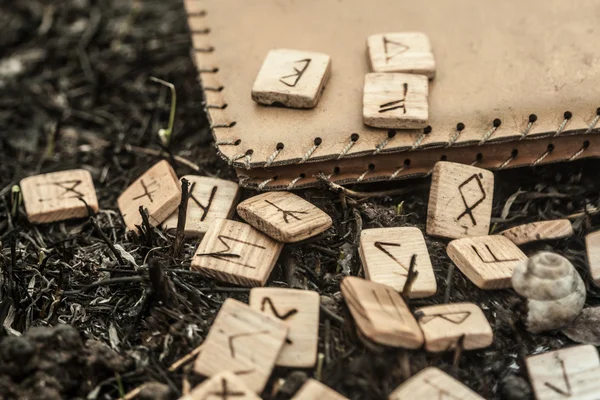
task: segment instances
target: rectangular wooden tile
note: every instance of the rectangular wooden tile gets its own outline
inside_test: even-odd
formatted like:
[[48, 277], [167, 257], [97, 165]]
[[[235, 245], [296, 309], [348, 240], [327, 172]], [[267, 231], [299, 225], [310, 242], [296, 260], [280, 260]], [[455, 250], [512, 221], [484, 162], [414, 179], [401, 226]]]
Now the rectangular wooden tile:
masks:
[[449, 375], [437, 368], [433, 367], [429, 367], [416, 374], [394, 390], [388, 397], [389, 400], [407, 400], [411, 399], [428, 400], [486, 400], [474, 392], [466, 386]]
[[260, 400], [260, 398], [245, 385], [243, 381], [230, 371], [224, 371], [214, 375], [196, 387], [188, 394], [180, 398], [179, 400]]
[[423, 333], [425, 342], [425, 349], [430, 352], [441, 352], [455, 349], [460, 338], [464, 335], [463, 346], [465, 350], [484, 348], [490, 346], [493, 341], [493, 333], [490, 325], [482, 311], [475, 303], [455, 303], [423, 307], [416, 310], [415, 315]]
[[514, 268], [521, 261], [528, 258], [515, 244], [505, 237], [500, 235], [492, 235], [469, 238], [457, 239], [450, 242], [447, 248], [447, 254], [460, 270], [477, 286], [482, 289], [497, 289], [512, 287], [511, 279]]
[[560, 219], [562, 220], [541, 221], [520, 225], [503, 231], [498, 234], [505, 236], [515, 244], [520, 245], [532, 242], [565, 238], [573, 235], [573, 229], [571, 223], [568, 219]]
[[143, 207], [148, 215], [151, 226], [158, 226], [172, 214], [177, 208], [181, 200], [181, 186], [175, 172], [169, 163], [165, 160], [157, 163], [149, 169], [128, 187], [119, 197], [117, 201], [119, 209], [129, 231], [137, 231], [136, 226], [142, 225], [142, 218], [139, 211], [139, 207]]
[[430, 40], [425, 34], [417, 32], [397, 32], [395, 33], [389, 33], [372, 35], [367, 38], [367, 45], [368, 53], [371, 70], [375, 72], [398, 72], [424, 75], [431, 79], [435, 76], [436, 68], [435, 61]]
[[333, 224], [330, 216], [306, 200], [290, 192], [268, 192], [250, 198], [240, 203], [237, 207], [238, 214], [248, 223], [276, 240], [286, 243], [299, 242], [323, 232]]
[[28, 219], [32, 223], [45, 223], [61, 221], [70, 219], [88, 217], [88, 211], [82, 199], [96, 213], [99, 209], [98, 202], [95, 189], [91, 175], [87, 170], [77, 169], [32, 176], [22, 179], [20, 183], [24, 204]]
[[[190, 182], [189, 195], [185, 228], [185, 235], [188, 237], [195, 237], [202, 236], [214, 222], [217, 219], [223, 219], [230, 218], [234, 213], [236, 203], [239, 197], [239, 185], [235, 182], [210, 177], [191, 175], [182, 176], [182, 179], [186, 179]], [[164, 221], [162, 225], [164, 229], [172, 232], [176, 230], [178, 219], [178, 208], [173, 214]]]
[[429, 113], [428, 96], [429, 92], [427, 76], [396, 73], [370, 73], [365, 75], [365, 82], [363, 96], [363, 123], [371, 127], [397, 129], [417, 129], [424, 128], [428, 125]]
[[288, 327], [284, 322], [253, 309], [247, 305], [236, 300], [229, 298], [223, 304], [205, 340], [203, 349], [197, 358], [194, 367], [195, 372], [205, 376], [211, 376], [224, 371], [231, 371], [250, 389], [257, 393], [262, 391], [274, 367], [276, 360], [288, 334]]
[[587, 257], [591, 276], [594, 282], [598, 286], [600, 286], [600, 231], [596, 231], [585, 236]]
[[366, 337], [376, 343], [393, 347], [399, 347], [411, 349], [421, 348], [423, 341], [423, 335], [416, 321], [401, 296], [392, 287], [355, 277], [350, 276], [343, 279], [341, 285], [341, 291], [358, 328]]
[[416, 227], [400, 227], [398, 228], [386, 228], [364, 229], [361, 233], [359, 251], [366, 278], [375, 282], [385, 284], [401, 292], [405, 285], [412, 256], [416, 254], [415, 270], [419, 274], [413, 283], [409, 294], [409, 298], [421, 298], [435, 295], [437, 288], [435, 277], [428, 250], [422, 232]]
[[191, 268], [207, 276], [227, 282], [244, 286], [264, 286], [277, 260], [283, 245], [247, 224], [223, 219], [214, 221], [201, 241], [191, 262]]
[[595, 400], [599, 398], [600, 388], [600, 361], [596, 348], [592, 345], [580, 345], [527, 357], [526, 363], [530, 379], [536, 399], [541, 400], [567, 399], [580, 400]]
[[494, 183], [494, 176], [492, 172], [476, 167], [450, 162], [437, 162], [433, 170], [427, 215], [427, 225], [426, 230], [429, 235], [451, 238], [457, 238], [488, 235], [489, 231], [492, 207]]
[[314, 379], [309, 379], [298, 391], [292, 398], [292, 400], [316, 400], [314, 399], [323, 400], [347, 400], [347, 398], [341, 395], [332, 389], [318, 381]]
[[319, 327], [320, 295], [314, 291], [280, 288], [255, 288], [250, 291], [249, 301], [250, 307], [282, 320], [289, 328], [288, 336], [276, 362], [276, 366], [305, 368], [314, 367], [317, 358]]

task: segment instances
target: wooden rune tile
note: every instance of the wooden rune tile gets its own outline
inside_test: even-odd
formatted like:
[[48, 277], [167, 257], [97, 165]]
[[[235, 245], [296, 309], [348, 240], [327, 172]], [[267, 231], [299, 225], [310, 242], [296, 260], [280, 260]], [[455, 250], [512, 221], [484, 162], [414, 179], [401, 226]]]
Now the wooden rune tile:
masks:
[[316, 291], [279, 288], [255, 288], [250, 291], [249, 303], [252, 308], [268, 314], [283, 321], [289, 328], [288, 336], [276, 362], [277, 366], [305, 368], [313, 367], [317, 359], [319, 324], [320, 296]]
[[433, 169], [428, 208], [426, 232], [430, 235], [451, 238], [457, 238], [488, 235], [489, 231], [492, 207], [494, 183], [494, 176], [492, 172], [472, 166], [448, 162], [438, 162]]
[[239, 377], [229, 371], [224, 371], [214, 375], [196, 387], [187, 395], [180, 398], [180, 400], [254, 400], [260, 400], [260, 397], [250, 390]]
[[191, 268], [207, 276], [227, 282], [244, 286], [264, 286], [280, 254], [283, 244], [275, 241], [247, 224], [223, 219], [214, 221], [203, 238], [198, 247], [191, 263]]
[[390, 33], [373, 35], [368, 37], [367, 42], [368, 55], [372, 72], [397, 72], [424, 75], [431, 79], [435, 77], [436, 65], [429, 38], [424, 33], [410, 32], [402, 33]]
[[312, 108], [316, 106], [329, 78], [331, 67], [331, 61], [330, 56], [322, 53], [284, 49], [275, 49], [268, 53], [255, 81], [252, 90], [252, 99], [260, 104], [271, 105], [281, 105], [293, 108]]
[[402, 291], [407, 278], [412, 256], [416, 254], [415, 269], [419, 273], [411, 287], [409, 298], [421, 298], [434, 295], [437, 289], [436, 280], [427, 248], [423, 235], [419, 229], [414, 227], [400, 227], [398, 228], [379, 228], [362, 230], [359, 251], [365, 273], [366, 278], [372, 281], [390, 286], [397, 291]]
[[194, 370], [199, 374], [206, 376], [211, 376], [224, 371], [232, 371], [250, 389], [257, 393], [262, 391], [274, 367], [276, 360], [288, 334], [288, 327], [284, 322], [251, 308], [247, 305], [236, 300], [230, 298], [225, 300], [205, 340], [203, 349], [195, 361]]
[[91, 175], [87, 170], [77, 169], [32, 176], [22, 179], [20, 183], [24, 204], [28, 219], [32, 223], [45, 223], [61, 221], [70, 219], [88, 217], [88, 212], [85, 203], [96, 213], [99, 209], [98, 202], [95, 189]]
[[149, 221], [152, 226], [158, 226], [172, 214], [177, 208], [181, 200], [181, 190], [180, 183], [173, 169], [167, 161], [164, 160], [159, 162], [149, 169], [128, 187], [118, 198], [118, 206], [128, 230], [133, 231], [137, 231], [136, 226], [142, 225], [142, 218], [139, 211], [140, 206], [144, 208], [149, 218]]
[[430, 352], [441, 352], [455, 349], [458, 341], [464, 334], [463, 349], [468, 350], [489, 347], [493, 341], [493, 333], [490, 325], [482, 311], [476, 304], [468, 303], [455, 303], [423, 307], [416, 310], [415, 315], [424, 335], [425, 343], [425, 349]]
[[560, 219], [562, 220], [543, 221], [530, 223], [514, 227], [498, 233], [508, 238], [515, 244], [520, 245], [532, 242], [539, 241], [565, 238], [573, 235], [573, 229], [571, 223], [568, 219]]
[[416, 321], [401, 296], [392, 287], [350, 276], [343, 279], [341, 286], [341, 291], [359, 330], [368, 338], [374, 342], [384, 345], [412, 349], [420, 348], [423, 343], [423, 335]]
[[582, 400], [595, 400], [599, 398], [600, 388], [600, 361], [596, 348], [592, 345], [578, 345], [537, 355], [526, 357], [526, 363], [530, 379], [536, 399], [541, 400], [567, 399]]
[[[239, 185], [235, 182], [210, 177], [191, 175], [187, 175], [181, 178], [187, 179], [190, 185], [189, 189], [190, 197], [189, 197], [186, 217], [185, 234], [188, 237], [197, 237], [204, 234], [216, 219], [221, 219], [230, 218], [233, 214], [235, 210], [235, 205], [239, 197]], [[173, 214], [164, 221], [162, 225], [164, 229], [171, 231], [175, 231], [178, 223], [178, 208]]]
[[463, 384], [439, 369], [434, 367], [429, 367], [422, 370], [394, 390], [388, 397], [389, 400], [407, 400], [411, 399], [428, 400], [485, 400], [483, 398]]
[[585, 239], [587, 256], [591, 275], [594, 282], [597, 286], [600, 286], [600, 230], [586, 235]]
[[333, 224], [330, 216], [306, 200], [290, 192], [268, 192], [250, 198], [237, 205], [237, 212], [248, 223], [276, 240], [286, 243], [297, 242], [311, 237], [323, 232]]
[[298, 391], [292, 398], [291, 400], [316, 400], [314, 399], [323, 400], [347, 400], [347, 398], [341, 395], [327, 386], [318, 381], [314, 379], [309, 379]]
[[528, 259], [526, 255], [512, 242], [506, 237], [498, 235], [458, 239], [450, 242], [447, 248], [447, 254], [460, 270], [477, 286], [482, 289], [498, 289], [512, 287], [511, 279], [515, 266], [522, 260]]
[[370, 73], [365, 75], [365, 80], [363, 96], [363, 120], [364, 124], [372, 127], [398, 129], [414, 129], [425, 128], [428, 124], [429, 113], [428, 96], [429, 92], [427, 76], [421, 75], [416, 75], [397, 73]]

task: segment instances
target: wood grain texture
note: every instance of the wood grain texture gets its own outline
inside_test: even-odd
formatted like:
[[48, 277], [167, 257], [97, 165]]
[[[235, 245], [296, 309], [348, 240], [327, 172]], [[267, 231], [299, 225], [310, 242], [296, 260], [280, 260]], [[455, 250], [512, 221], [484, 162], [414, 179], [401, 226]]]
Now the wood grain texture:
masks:
[[205, 340], [203, 349], [197, 358], [194, 365], [194, 372], [206, 376], [211, 376], [224, 371], [233, 372], [250, 389], [257, 393], [262, 391], [274, 367], [276, 360], [288, 334], [288, 327], [281, 321], [251, 308], [247, 305], [236, 300], [229, 298], [223, 304]]
[[177, 208], [181, 199], [181, 186], [175, 172], [169, 163], [165, 160], [157, 163], [149, 169], [128, 187], [119, 197], [117, 201], [119, 209], [128, 230], [137, 232], [137, 226], [142, 225], [142, 220], [139, 210], [140, 206], [144, 207], [148, 215], [151, 226], [158, 226], [172, 214]]
[[252, 89], [252, 99], [261, 104], [269, 105], [278, 104], [292, 108], [314, 108], [320, 98], [330, 74], [331, 66], [331, 59], [327, 54], [313, 52], [284, 49], [276, 49], [269, 51], [257, 76]]
[[428, 367], [415, 375], [394, 390], [388, 397], [389, 400], [410, 400], [414, 399], [425, 400], [486, 400], [474, 392], [466, 386], [449, 375], [437, 368], [433, 367]]
[[191, 262], [191, 269], [213, 278], [223, 281], [244, 286], [264, 286], [277, 260], [283, 246], [266, 235], [247, 224], [223, 219], [219, 219], [214, 221], [200, 243]]
[[447, 248], [447, 254], [460, 270], [477, 286], [482, 289], [495, 289], [508, 288], [512, 286], [511, 279], [514, 269], [519, 262], [528, 258], [515, 244], [505, 237], [500, 235], [492, 235], [469, 238], [457, 239], [450, 242]]
[[595, 400], [599, 398], [600, 388], [600, 361], [596, 348], [592, 345], [578, 345], [537, 355], [526, 357], [526, 364], [532, 386], [537, 400], [573, 399], [578, 400]]
[[20, 185], [28, 220], [32, 223], [46, 223], [67, 220], [73, 218], [81, 218], [89, 216], [85, 204], [79, 199], [83, 199], [94, 212], [98, 211], [99, 207], [95, 189], [91, 175], [87, 170], [77, 169], [32, 176], [21, 180]]
[[243, 381], [230, 371], [224, 371], [214, 375], [196, 387], [188, 394], [180, 398], [180, 400], [228, 400], [232, 399], [239, 400], [260, 400], [260, 398], [245, 385]]
[[587, 257], [591, 276], [594, 282], [598, 286], [600, 286], [600, 231], [596, 231], [585, 236]]
[[437, 162], [433, 170], [427, 216], [427, 225], [426, 230], [429, 235], [450, 238], [457, 238], [488, 235], [489, 231], [492, 208], [494, 181], [494, 176], [492, 172], [476, 167], [448, 162]]
[[350, 276], [343, 279], [340, 287], [345, 300], [359, 330], [369, 339], [377, 343], [393, 347], [400, 347], [410, 349], [416, 349], [421, 347], [423, 343], [423, 335], [415, 319], [402, 298], [394, 289], [389, 286]]
[[348, 399], [327, 386], [318, 381], [314, 379], [309, 379], [298, 391], [292, 398], [291, 400], [316, 400], [314, 399], [323, 400], [348, 400]]
[[[185, 228], [185, 237], [195, 237], [202, 236], [208, 229], [216, 219], [223, 219], [230, 218], [233, 214], [235, 210], [235, 206], [240, 194], [239, 185], [235, 182], [210, 177], [191, 175], [187, 175], [182, 177], [188, 180], [190, 184], [190, 197], [188, 203]], [[165, 230], [172, 231], [176, 231], [178, 220], [178, 210], [177, 210], [165, 220], [162, 225]]]
[[416, 310], [415, 315], [425, 338], [425, 349], [430, 352], [439, 352], [453, 350], [460, 338], [464, 335], [463, 348], [467, 350], [484, 348], [490, 346], [493, 341], [493, 333], [490, 325], [482, 311], [475, 303], [455, 303], [423, 307]]
[[499, 233], [509, 239], [517, 245], [520, 245], [532, 242], [539, 241], [565, 238], [573, 235], [573, 229], [571, 223], [568, 219], [560, 219], [562, 220], [543, 221], [535, 222], [517, 226], [503, 231]]
[[365, 125], [378, 128], [411, 129], [425, 128], [428, 124], [429, 115], [428, 96], [429, 90], [427, 77], [423, 75], [416, 75], [397, 73], [370, 73], [365, 75], [365, 82], [363, 94], [363, 121]]
[[240, 203], [237, 207], [238, 214], [249, 224], [273, 238], [284, 243], [289, 243], [301, 241], [323, 232], [333, 224], [330, 216], [309, 202], [294, 194], [287, 192], [271, 192], [262, 194], [250, 198]]
[[401, 292], [405, 285], [412, 256], [416, 255], [415, 271], [419, 272], [411, 287], [409, 298], [421, 298], [434, 295], [437, 290], [437, 286], [433, 269], [426, 244], [422, 232], [416, 227], [400, 227], [398, 228], [385, 228], [365, 229], [361, 232], [359, 252], [366, 278], [374, 282], [385, 284]]
[[429, 39], [425, 34], [417, 32], [399, 32], [395, 33], [389, 33], [372, 35], [367, 38], [367, 47], [370, 66], [372, 71], [377, 72], [397, 72], [424, 75], [430, 79], [434, 78], [436, 70], [436, 66], [431, 44]]
[[306, 368], [312, 367], [316, 364], [318, 347], [319, 329], [320, 295], [315, 291], [280, 288], [255, 288], [250, 291], [249, 300], [249, 305], [253, 308], [283, 321], [289, 328], [288, 336], [276, 362], [276, 366]]

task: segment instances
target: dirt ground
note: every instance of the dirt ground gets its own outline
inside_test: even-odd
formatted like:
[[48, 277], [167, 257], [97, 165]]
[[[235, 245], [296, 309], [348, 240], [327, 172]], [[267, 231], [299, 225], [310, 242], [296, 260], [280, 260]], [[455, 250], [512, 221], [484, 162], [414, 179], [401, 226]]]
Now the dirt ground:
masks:
[[[217, 156], [202, 108], [202, 94], [189, 54], [190, 42], [181, 1], [147, 0], [0, 0], [0, 329], [0, 399], [116, 398], [145, 383], [153, 381], [149, 398], [179, 398], [185, 379], [193, 385], [203, 380], [185, 368], [169, 373], [169, 366], [201, 343], [223, 301], [230, 296], [246, 302], [248, 290], [203, 278], [188, 269], [197, 240], [187, 240], [181, 257], [171, 257], [170, 246], [173, 238], [155, 229], [148, 239], [127, 235], [116, 205], [117, 196], [140, 174], [160, 159], [157, 131], [167, 125], [170, 100], [169, 90], [149, 80], [152, 75], [175, 84], [178, 98], [175, 131], [166, 159], [179, 155], [199, 165], [199, 172], [175, 162], [178, 175], [193, 173], [235, 180], [234, 172]], [[410, 307], [448, 302], [470, 301], [481, 305], [495, 332], [494, 345], [484, 350], [439, 354], [383, 348], [361, 341], [339, 292], [339, 283], [345, 273], [362, 274], [355, 243], [361, 228], [401, 226], [425, 227], [429, 180], [417, 180], [352, 188], [360, 191], [405, 187], [407, 195], [342, 202], [340, 196], [324, 187], [299, 193], [332, 215], [335, 224], [326, 233], [304, 243], [286, 246], [267, 285], [318, 290], [329, 312], [321, 315], [319, 351], [325, 356], [321, 370], [276, 369], [262, 396], [266, 399], [288, 399], [305, 378], [315, 376], [350, 399], [383, 399], [406, 378], [431, 364], [451, 374], [487, 399], [530, 399], [530, 389], [524, 364], [525, 355], [563, 347], [572, 342], [559, 332], [531, 335], [519, 323], [519, 299], [512, 290], [481, 291], [456, 270], [448, 274], [451, 263], [445, 252], [446, 240], [426, 238], [439, 287], [436, 297], [410, 301]], [[538, 243], [522, 247], [528, 256], [542, 249], [557, 251], [572, 261], [586, 282], [589, 306], [599, 304], [600, 290], [594, 287], [588, 273], [583, 236], [599, 227], [599, 217], [581, 212], [586, 205], [597, 206], [599, 198], [598, 160], [592, 160], [496, 173], [493, 219], [494, 232], [525, 222], [572, 216], [576, 236], [551, 243]], [[22, 207], [11, 216], [11, 188], [26, 176], [73, 168], [85, 168], [93, 174], [101, 209], [94, 222], [125, 258], [121, 264], [96, 230], [93, 221], [87, 219], [44, 225], [29, 225]], [[174, 296], [165, 296], [163, 281], [167, 280], [174, 286]], [[160, 279], [151, 279], [149, 264], [160, 270]]]

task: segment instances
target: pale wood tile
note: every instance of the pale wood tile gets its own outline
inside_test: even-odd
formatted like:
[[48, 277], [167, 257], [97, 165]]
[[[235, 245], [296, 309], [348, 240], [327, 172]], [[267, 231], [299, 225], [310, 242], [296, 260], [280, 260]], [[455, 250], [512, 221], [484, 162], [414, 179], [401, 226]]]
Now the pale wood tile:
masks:
[[585, 239], [587, 256], [591, 275], [594, 282], [597, 286], [600, 286], [600, 230], [586, 235]]
[[[239, 185], [235, 182], [210, 177], [191, 175], [187, 175], [182, 177], [188, 180], [190, 184], [190, 197], [188, 201], [185, 230], [186, 237], [195, 237], [202, 236], [208, 229], [216, 219], [224, 219], [229, 218], [233, 215], [240, 192]], [[164, 229], [171, 231], [176, 231], [178, 220], [178, 208], [173, 214], [164, 221], [162, 225]]]
[[251, 308], [247, 305], [236, 300], [229, 298], [223, 304], [205, 340], [203, 349], [195, 361], [194, 370], [199, 374], [206, 376], [211, 376], [224, 371], [232, 371], [250, 389], [257, 393], [262, 391], [274, 367], [275, 362], [288, 334], [288, 328], [284, 322]]
[[341, 291], [358, 328], [365, 336], [374, 342], [384, 345], [412, 349], [420, 348], [423, 343], [423, 335], [416, 321], [401, 296], [392, 288], [388, 286], [359, 278], [350, 276], [343, 279], [341, 286]]
[[267, 105], [277, 104], [293, 108], [312, 108], [316, 106], [324, 89], [330, 74], [331, 66], [330, 56], [322, 53], [284, 49], [275, 49], [268, 53], [255, 81], [252, 90], [252, 99], [259, 103]]
[[260, 398], [245, 385], [243, 381], [230, 371], [224, 371], [214, 375], [196, 387], [188, 394], [180, 398], [180, 400], [228, 400], [232, 399], [239, 400], [260, 400]]
[[224, 219], [214, 220], [198, 247], [191, 263], [191, 268], [207, 276], [227, 282], [244, 286], [264, 286], [274, 266], [284, 244], [279, 243], [247, 224]]
[[492, 172], [476, 167], [450, 162], [437, 162], [433, 170], [428, 208], [426, 232], [430, 235], [451, 238], [456, 238], [487, 235], [489, 231], [492, 207], [494, 183], [494, 176]]
[[314, 399], [323, 400], [347, 400], [347, 398], [341, 395], [332, 389], [318, 381], [314, 379], [309, 379], [298, 391], [292, 398], [292, 400], [316, 400]]
[[595, 400], [599, 398], [600, 388], [600, 361], [596, 348], [592, 345], [580, 345], [527, 357], [526, 363], [530, 379], [537, 400], [569, 399], [578, 400]]
[[528, 258], [517, 246], [506, 237], [498, 235], [457, 239], [450, 242], [447, 248], [447, 253], [450, 258], [465, 275], [477, 286], [482, 289], [493, 289], [508, 288], [512, 286], [511, 279], [514, 269], [519, 262]]
[[532, 242], [539, 241], [565, 238], [573, 235], [573, 229], [571, 223], [568, 219], [560, 219], [562, 220], [542, 221], [524, 224], [505, 230], [499, 233], [500, 234], [508, 238], [515, 244], [520, 245]]
[[249, 303], [252, 308], [268, 314], [283, 321], [289, 328], [288, 336], [276, 362], [276, 366], [307, 368], [315, 366], [317, 358], [319, 327], [320, 295], [315, 291], [280, 288], [255, 288], [250, 291]]
[[363, 96], [363, 121], [365, 125], [380, 128], [403, 129], [414, 129], [425, 128], [428, 124], [429, 113], [428, 96], [428, 80], [426, 76], [397, 73], [370, 73], [365, 75], [365, 80]]
[[413, 399], [426, 400], [486, 400], [474, 392], [466, 386], [449, 375], [437, 368], [433, 367], [428, 367], [415, 375], [394, 390], [388, 397], [389, 400], [409, 400]]
[[402, 291], [407, 278], [412, 255], [416, 255], [415, 269], [419, 274], [413, 283], [409, 294], [409, 298], [421, 298], [431, 296], [436, 293], [437, 287], [434, 273], [426, 244], [422, 232], [416, 227], [400, 227], [398, 228], [384, 228], [366, 229], [361, 232], [359, 252], [367, 279], [390, 286], [397, 291]]
[[95, 189], [91, 175], [87, 170], [77, 169], [32, 176], [22, 179], [20, 183], [24, 204], [28, 219], [32, 223], [46, 223], [67, 220], [73, 218], [82, 218], [88, 216], [88, 211], [83, 201], [96, 213], [99, 209], [98, 202]]
[[137, 226], [142, 225], [142, 218], [139, 211], [139, 207], [143, 207], [148, 215], [151, 226], [158, 226], [172, 214], [177, 208], [181, 200], [181, 186], [175, 172], [169, 163], [165, 160], [159, 162], [149, 169], [128, 187], [119, 197], [117, 201], [119, 209], [125, 222], [127, 229], [131, 231], [137, 231]]
[[458, 341], [464, 334], [463, 349], [468, 350], [489, 347], [493, 341], [493, 333], [490, 325], [482, 311], [475, 303], [455, 303], [423, 307], [416, 310], [415, 315], [423, 333], [425, 341], [425, 349], [430, 352], [441, 352], [455, 349]]
[[297, 242], [311, 237], [323, 232], [333, 224], [330, 216], [306, 200], [290, 192], [268, 192], [250, 198], [237, 205], [237, 211], [240, 216], [251, 225], [275, 239], [285, 243]]
[[367, 40], [367, 47], [371, 70], [375, 72], [398, 72], [424, 75], [431, 79], [435, 77], [436, 65], [429, 38], [425, 34], [416, 32], [398, 32], [394, 33], [377, 34], [369, 36]]

